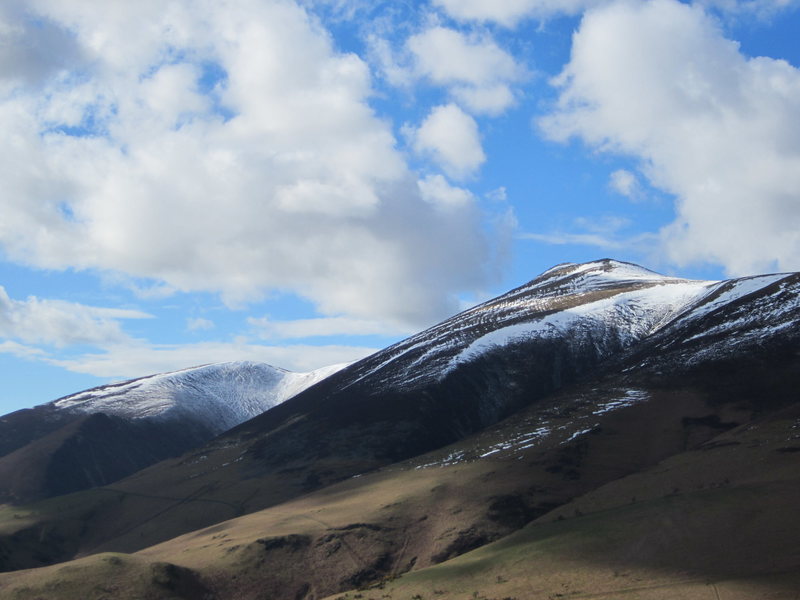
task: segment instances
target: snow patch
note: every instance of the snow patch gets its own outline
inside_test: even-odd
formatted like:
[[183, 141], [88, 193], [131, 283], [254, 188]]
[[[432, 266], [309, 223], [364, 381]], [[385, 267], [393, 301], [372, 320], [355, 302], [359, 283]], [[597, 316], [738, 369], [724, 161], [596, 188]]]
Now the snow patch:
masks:
[[466, 455], [465, 451], [456, 451], [451, 453], [445, 458], [421, 465], [416, 466], [415, 470], [424, 469], [434, 467], [442, 467], [456, 464], [463, 461]]
[[566, 444], [582, 436], [591, 432], [595, 427], [599, 426], [599, 422], [594, 425], [586, 429], [579, 430], [573, 433], [570, 437], [560, 443], [562, 445]]
[[649, 398], [649, 394], [647, 392], [640, 390], [627, 390], [622, 398], [616, 398], [612, 400], [598, 404], [596, 409], [591, 413], [594, 415], [600, 415], [645, 401]]
[[530, 448], [536, 445], [541, 440], [551, 434], [552, 430], [546, 426], [542, 426], [532, 431], [517, 435], [504, 442], [494, 444], [490, 446], [488, 450], [479, 455], [479, 458], [485, 458], [503, 451], [516, 451]]

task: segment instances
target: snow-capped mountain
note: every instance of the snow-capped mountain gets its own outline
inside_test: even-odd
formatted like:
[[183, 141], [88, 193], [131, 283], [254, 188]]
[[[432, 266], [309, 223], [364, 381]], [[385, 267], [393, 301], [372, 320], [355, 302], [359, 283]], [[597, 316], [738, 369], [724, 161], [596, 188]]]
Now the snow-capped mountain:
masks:
[[492, 300], [479, 305], [355, 364], [348, 372], [353, 375], [347, 385], [354, 385], [363, 379], [387, 388], [416, 389], [445, 378], [459, 367], [503, 348], [558, 339], [576, 351], [585, 351], [599, 359], [620, 353], [663, 331], [659, 339], [665, 339], [680, 329], [684, 333], [694, 326], [699, 331], [681, 338], [681, 345], [713, 337], [720, 342], [702, 352], [724, 352], [747, 342], [742, 338], [731, 339], [724, 335], [737, 331], [749, 340], [792, 326], [800, 310], [800, 283], [795, 273], [772, 274], [721, 281], [700, 281], [664, 276], [630, 263], [606, 259], [582, 264], [565, 263], [554, 267], [529, 283]]
[[86, 414], [99, 413], [132, 419], [183, 420], [199, 421], [216, 435], [271, 408], [346, 366], [346, 364], [334, 365], [305, 373], [290, 372], [264, 363], [245, 361], [212, 364], [103, 386], [61, 398], [52, 403], [55, 408], [68, 412]]
[[[231, 431], [232, 436], [241, 431], [262, 441], [252, 443], [253, 454], [270, 465], [296, 459], [312, 448], [316, 458], [333, 447], [358, 446], [359, 451], [345, 451], [381, 464], [445, 445], [492, 424], [562, 388], [610, 372], [682, 372], [705, 365], [795, 343], [800, 336], [800, 275], [794, 273], [767, 275], [722, 281], [697, 281], [665, 276], [629, 263], [606, 259], [583, 264], [560, 264], [529, 283], [468, 310], [354, 364], [305, 393]], [[323, 428], [330, 436], [319, 436]]]
[[[232, 422], [256, 410], [264, 386], [275, 392], [303, 382], [273, 369], [203, 367], [87, 391], [38, 408], [37, 424], [68, 415], [72, 421], [0, 460], [0, 478], [11, 501], [101, 485], [105, 488], [88, 493], [94, 504], [29, 528], [29, 546], [56, 548], [53, 560], [100, 551], [135, 551], [184, 533], [193, 533], [163, 546], [173, 553], [201, 538], [205, 565], [212, 547], [231, 564], [230, 590], [244, 581], [262, 596], [266, 588], [278, 598], [306, 597], [312, 583], [331, 594], [449, 559], [491, 541], [612, 482], [650, 470], [667, 497], [724, 490], [739, 482], [748, 487], [763, 464], [770, 477], [796, 477], [800, 376], [800, 273], [774, 274], [720, 281], [697, 281], [663, 276], [635, 265], [606, 259], [589, 263], [558, 265], [525, 285], [475, 307], [343, 369], [201, 445], [193, 441], [192, 422], [209, 434], [206, 424]], [[600, 505], [635, 507], [653, 486], [650, 480], [610, 499], [602, 496], [552, 518], [568, 520]], [[124, 463], [129, 474], [142, 467], [140, 451], [170, 441], [194, 449], [123, 479], [112, 467]], [[674, 456], [682, 468], [703, 458], [695, 491], [681, 472], [662, 483], [660, 464]], [[230, 518], [272, 509], [275, 522], [256, 517], [243, 530], [251, 541], [229, 534]], [[375, 558], [375, 562], [352, 561], [352, 553], [338, 552], [346, 543], [358, 544], [360, 556]], [[36, 557], [12, 562], [16, 569], [48, 562]], [[87, 534], [76, 543], [69, 534], [78, 520]], [[754, 515], [761, 497], [746, 490]], [[67, 531], [66, 537], [41, 537], [48, 531]], [[794, 511], [796, 487], [785, 492]], [[737, 465], [747, 463], [753, 469], [738, 475]], [[310, 521], [321, 526], [318, 535], [309, 530]], [[159, 452], [181, 453], [176, 444]], [[729, 489], [734, 500], [743, 489]]]
[[359, 363], [353, 368], [359, 371], [355, 383], [362, 378], [379, 376], [382, 385], [415, 388], [444, 378], [458, 367], [496, 349], [533, 340], [568, 340], [575, 348], [591, 345], [599, 358], [626, 348], [663, 327], [688, 307], [711, 295], [723, 283], [710, 281], [696, 281], [664, 276], [632, 264], [611, 260], [602, 260], [590, 263], [558, 265], [531, 282], [490, 301], [481, 304], [395, 345]]
[[98, 387], [29, 409], [18, 411], [0, 418], [0, 498], [21, 499], [53, 495], [106, 484], [168, 457], [175, 456], [204, 443], [220, 433], [277, 405], [339, 370], [346, 365], [336, 365], [305, 373], [294, 373], [262, 363], [248, 362], [230, 362], [197, 367]]

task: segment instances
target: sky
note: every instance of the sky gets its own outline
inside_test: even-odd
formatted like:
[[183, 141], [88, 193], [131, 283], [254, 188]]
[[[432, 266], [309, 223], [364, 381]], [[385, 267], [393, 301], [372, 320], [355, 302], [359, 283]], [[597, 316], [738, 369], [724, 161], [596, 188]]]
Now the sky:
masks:
[[800, 269], [800, 0], [170, 0], [0, 0], [0, 415], [104, 383], [215, 362], [253, 359], [298, 372], [358, 359], [475, 304], [524, 283], [556, 264], [609, 257], [631, 261], [665, 274], [711, 279]]

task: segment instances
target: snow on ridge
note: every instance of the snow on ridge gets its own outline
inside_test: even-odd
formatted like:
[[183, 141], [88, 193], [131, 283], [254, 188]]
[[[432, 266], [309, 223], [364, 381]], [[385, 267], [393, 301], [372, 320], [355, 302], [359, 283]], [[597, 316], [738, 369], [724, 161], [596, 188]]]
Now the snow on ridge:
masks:
[[495, 329], [474, 340], [451, 359], [441, 374], [441, 378], [461, 364], [468, 362], [493, 349], [537, 337], [544, 338], [558, 337], [577, 327], [589, 328], [615, 325], [625, 345], [657, 331], [699, 297], [706, 295], [711, 282], [682, 280], [671, 281], [625, 292], [548, 314], [534, 320]]
[[[721, 307], [736, 301], [743, 297], [760, 290], [788, 276], [788, 273], [778, 274], [760, 275], [724, 281], [716, 286], [681, 319], [695, 319], [706, 315]], [[714, 295], [718, 290], [722, 290], [716, 297], [706, 302], [704, 300]]]
[[635, 264], [611, 259], [605, 259], [575, 265], [569, 274], [578, 274], [590, 272], [596, 273], [608, 279], [629, 280], [674, 280], [678, 278], [663, 275]]
[[[549, 321], [538, 320], [522, 325], [501, 326], [504, 321], [518, 321], [521, 315], [554, 311], [558, 314], [564, 313], [552, 303], [569, 295], [577, 296], [603, 290], [624, 288], [626, 284], [652, 289], [656, 287], [676, 285], [707, 287], [718, 282], [696, 281], [662, 275], [634, 264], [610, 259], [603, 259], [586, 263], [562, 263], [549, 269], [528, 284], [488, 301], [481, 303], [400, 342], [374, 355], [377, 364], [365, 363], [364, 368], [348, 385], [352, 385], [421, 349], [424, 353], [405, 366], [404, 384], [412, 384], [430, 376], [423, 370], [414, 370], [415, 367], [440, 358], [452, 351], [458, 352], [469, 335], [468, 331], [484, 322], [509, 335], [512, 341], [529, 333], [536, 334], [537, 323], [547, 330]], [[495, 340], [483, 339], [493, 345], [504, 345], [504, 334], [498, 334]], [[579, 309], [569, 309], [571, 322], [579, 314]], [[451, 362], [442, 375], [446, 374], [455, 365]], [[555, 334], [559, 328], [555, 328], [550, 331]], [[669, 311], [673, 317], [676, 311]]]
[[90, 401], [94, 398], [102, 398], [113, 395], [119, 395], [142, 386], [151, 385], [160, 380], [206, 368], [214, 365], [201, 365], [183, 369], [140, 377], [130, 380], [107, 384], [65, 396], [54, 401], [53, 404], [60, 408], [69, 408], [79, 406]]
[[306, 373], [293, 373], [267, 364], [244, 361], [212, 364], [148, 377], [94, 389], [57, 400], [53, 403], [57, 408], [86, 414], [99, 412], [131, 419], [152, 418], [163, 419], [186, 418], [197, 420], [219, 433], [255, 416], [288, 399], [347, 365], [334, 365]]
[[531, 283], [531, 287], [537, 287], [552, 283], [553, 279], [577, 278], [581, 282], [585, 282], [593, 278], [610, 282], [647, 282], [688, 281], [682, 278], [664, 275], [632, 263], [610, 259], [603, 259], [584, 263], [563, 263], [545, 271]]
[[[775, 294], [764, 294], [754, 298], [745, 305], [727, 315], [725, 320], [703, 330], [683, 341], [689, 342], [722, 334], [726, 337], [705, 350], [701, 355], [720, 351], [723, 346], [731, 349], [765, 336], [773, 335], [782, 330], [796, 326], [796, 317], [790, 316], [800, 308], [800, 297], [794, 289], [794, 302], [775, 302], [775, 297], [788, 289], [800, 287], [797, 283], [782, 282]], [[680, 321], [692, 321], [709, 314], [723, 306], [729, 305], [744, 297], [762, 291], [767, 287], [789, 277], [789, 274], [774, 274], [731, 280], [719, 288], [722, 291], [708, 302], [699, 304], [680, 319]], [[726, 339], [733, 330], [737, 334], [731, 339]]]
[[[679, 283], [709, 285], [718, 282], [693, 280], [663, 275], [634, 264], [610, 259], [604, 259], [581, 264], [567, 263], [554, 267], [524, 286], [496, 299], [495, 304], [509, 304], [522, 301], [533, 302], [545, 302], [551, 299], [585, 295], [597, 292], [604, 292], [617, 290], [627, 287], [638, 286], [643, 287]], [[472, 310], [480, 310], [483, 306], [479, 306]]]
[[286, 399], [293, 397], [308, 388], [348, 366], [353, 363], [340, 363], [317, 369], [313, 371], [301, 373], [292, 372], [288, 372], [279, 384], [278, 395]]

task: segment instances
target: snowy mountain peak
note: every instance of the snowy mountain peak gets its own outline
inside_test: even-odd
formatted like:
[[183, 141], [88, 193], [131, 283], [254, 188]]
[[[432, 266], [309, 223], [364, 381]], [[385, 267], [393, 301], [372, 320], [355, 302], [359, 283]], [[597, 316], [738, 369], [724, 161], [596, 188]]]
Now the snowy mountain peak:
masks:
[[609, 278], [622, 279], [644, 279], [648, 280], [667, 279], [676, 279], [658, 273], [635, 264], [608, 258], [582, 263], [561, 263], [545, 271], [537, 279], [553, 276], [563, 277], [583, 273], [592, 273], [604, 275]]
[[[685, 279], [663, 275], [632, 263], [607, 258], [585, 263], [562, 263], [546, 271], [540, 276], [510, 293], [528, 293], [535, 292], [538, 297], [583, 294], [604, 290], [610, 290], [632, 285], [639, 286], [647, 286], [679, 283], [690, 281]], [[703, 282], [708, 284], [717, 282]]]
[[186, 418], [199, 421], [216, 433], [224, 431], [271, 408], [346, 366], [334, 365], [306, 373], [295, 373], [263, 363], [244, 361], [211, 364], [98, 387], [56, 400], [53, 404], [56, 408], [79, 413], [100, 413], [132, 419], [150, 418], [163, 419]]

